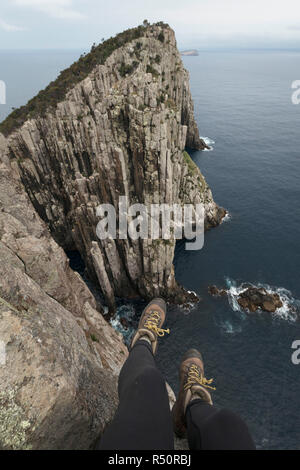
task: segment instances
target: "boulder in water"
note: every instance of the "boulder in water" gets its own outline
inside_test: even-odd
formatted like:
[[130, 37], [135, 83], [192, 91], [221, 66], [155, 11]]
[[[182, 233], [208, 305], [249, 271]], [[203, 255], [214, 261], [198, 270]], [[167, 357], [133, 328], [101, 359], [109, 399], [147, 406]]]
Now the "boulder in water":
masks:
[[128, 330], [129, 326], [127, 319], [125, 317], [121, 317], [123, 318], [120, 318], [120, 322], [124, 329], [127, 330]]
[[247, 309], [251, 312], [254, 312], [260, 309], [267, 312], [274, 313], [277, 309], [282, 307], [283, 304], [280, 298], [279, 294], [269, 292], [263, 288], [249, 287], [244, 291], [240, 294], [237, 300], [239, 304], [243, 309]]
[[219, 289], [214, 285], [208, 287], [208, 292], [213, 296], [221, 296], [223, 297], [227, 295], [227, 291], [224, 289]]

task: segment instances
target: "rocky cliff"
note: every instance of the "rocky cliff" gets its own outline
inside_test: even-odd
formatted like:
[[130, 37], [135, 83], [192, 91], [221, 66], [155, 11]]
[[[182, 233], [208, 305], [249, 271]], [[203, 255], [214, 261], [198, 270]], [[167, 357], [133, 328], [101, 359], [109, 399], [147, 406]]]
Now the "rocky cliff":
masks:
[[185, 147], [204, 148], [195, 122], [187, 72], [183, 68], [173, 31], [162, 23], [130, 30], [107, 41], [74, 64], [26, 106], [13, 112], [0, 127], [0, 161], [0, 449], [55, 449], [90, 448], [112, 418], [117, 405], [117, 376], [128, 352], [121, 338], [102, 317], [102, 309], [80, 276], [71, 270], [64, 250], [77, 249], [84, 258], [89, 276], [99, 285], [109, 309], [114, 310], [116, 296], [140, 296], [148, 298], [158, 294], [179, 302], [185, 300], [185, 293], [176, 283], [173, 268], [175, 240], [99, 240], [96, 235], [97, 218], [95, 209], [102, 203], [110, 203], [117, 207], [119, 196], [127, 196], [129, 202], [181, 204], [202, 202], [206, 208], [206, 227], [218, 225], [225, 212], [215, 204], [210, 190], [200, 171], [185, 151]]
[[[171, 300], [184, 301], [185, 294], [175, 281], [173, 266], [175, 240], [99, 240], [96, 236], [97, 217], [95, 208], [102, 203], [110, 203], [117, 207], [119, 196], [127, 196], [129, 203], [204, 203], [206, 211], [206, 226], [216, 226], [225, 213], [215, 204], [210, 190], [199, 170], [188, 156], [183, 154], [185, 147], [201, 149], [206, 145], [201, 139], [195, 122], [187, 72], [184, 68], [176, 44], [174, 32], [162, 23], [139, 29], [137, 39], [121, 42], [102, 64], [95, 65], [90, 73], [66, 92], [65, 97], [41, 114], [30, 112], [22, 125], [7, 136], [7, 157], [17, 163], [21, 180], [37, 212], [50, 229], [54, 239], [63, 249], [78, 249], [85, 261], [89, 276], [99, 284], [110, 310], [114, 309], [116, 295], [122, 297], [141, 296], [145, 298], [161, 295]], [[90, 63], [96, 51], [92, 51], [85, 62]]]
[[[65, 253], [52, 238], [48, 228], [35, 211], [20, 181], [18, 173], [5, 156], [6, 142], [0, 138], [0, 339], [1, 343], [0, 370], [0, 449], [56, 449], [89, 448], [98, 437], [112, 417], [117, 404], [117, 379], [119, 371], [128, 353], [120, 336], [104, 320], [93, 296], [79, 275], [71, 270]], [[3, 358], [3, 345], [6, 350]]]

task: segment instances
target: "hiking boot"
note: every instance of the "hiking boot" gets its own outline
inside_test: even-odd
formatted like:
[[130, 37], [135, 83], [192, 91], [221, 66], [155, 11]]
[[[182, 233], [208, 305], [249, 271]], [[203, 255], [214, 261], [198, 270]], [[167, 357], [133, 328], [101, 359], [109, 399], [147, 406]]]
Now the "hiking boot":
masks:
[[191, 400], [200, 399], [212, 405], [212, 399], [208, 389], [215, 390], [215, 388], [210, 385], [214, 379], [207, 380], [204, 376], [204, 369], [203, 360], [200, 352], [195, 349], [190, 349], [183, 356], [179, 371], [180, 387], [178, 397], [172, 409], [172, 414], [174, 430], [178, 437], [185, 437], [186, 433], [186, 422], [185, 415], [187, 407]]
[[165, 320], [166, 314], [166, 304], [164, 300], [159, 298], [155, 298], [147, 305], [143, 312], [139, 322], [138, 328], [132, 340], [131, 345], [131, 350], [138, 340], [143, 339], [147, 340], [151, 345], [154, 356], [157, 349], [158, 338], [163, 336], [170, 333], [169, 329], [166, 330], [162, 329]]

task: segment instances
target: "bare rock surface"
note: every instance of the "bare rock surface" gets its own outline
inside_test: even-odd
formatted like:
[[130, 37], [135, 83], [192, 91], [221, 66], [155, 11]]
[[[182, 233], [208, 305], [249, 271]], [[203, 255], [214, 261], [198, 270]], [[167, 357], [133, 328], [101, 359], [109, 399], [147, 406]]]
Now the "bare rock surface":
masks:
[[[1, 158], [0, 171], [0, 339], [5, 344], [6, 362], [0, 365], [0, 449], [69, 449], [90, 448], [112, 417], [117, 405], [117, 379], [119, 371], [128, 353], [119, 334], [114, 331], [102, 316], [91, 293], [78, 274], [71, 270], [64, 252], [51, 237], [49, 230], [36, 213], [19, 180], [18, 174]], [[0, 150], [6, 145], [2, 138]]]

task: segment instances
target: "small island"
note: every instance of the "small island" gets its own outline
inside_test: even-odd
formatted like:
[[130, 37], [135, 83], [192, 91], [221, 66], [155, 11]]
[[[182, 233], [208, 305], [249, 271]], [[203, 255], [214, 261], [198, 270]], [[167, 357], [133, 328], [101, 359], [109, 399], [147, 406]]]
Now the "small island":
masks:
[[198, 56], [199, 54], [197, 50], [193, 49], [191, 50], [189, 50], [181, 51], [181, 55], [184, 56]]

